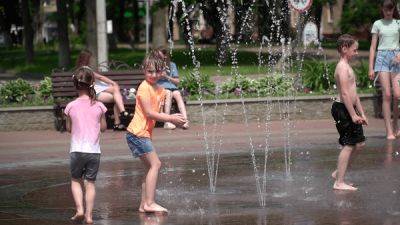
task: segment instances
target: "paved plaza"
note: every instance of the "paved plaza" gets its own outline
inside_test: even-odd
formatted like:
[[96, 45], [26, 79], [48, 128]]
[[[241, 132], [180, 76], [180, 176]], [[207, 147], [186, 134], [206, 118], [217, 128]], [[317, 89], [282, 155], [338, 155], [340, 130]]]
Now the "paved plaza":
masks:
[[[327, 224], [338, 225], [389, 225], [400, 224], [400, 194], [399, 141], [385, 141], [383, 120], [371, 119], [369, 126], [365, 128], [367, 143], [365, 150], [356, 160], [348, 175], [348, 179], [360, 187], [357, 192], [333, 191], [330, 174], [335, 167], [339, 150], [336, 131], [332, 120], [295, 121], [289, 140], [284, 138], [289, 134], [284, 129], [283, 122], [275, 121], [271, 123], [271, 133], [265, 133], [265, 124], [252, 123], [247, 127], [243, 124], [234, 123], [210, 125], [204, 129], [202, 125], [193, 124], [189, 130], [178, 129], [171, 131], [158, 128], [154, 129], [154, 144], [163, 164], [160, 173], [156, 199], [171, 211], [168, 215], [138, 213], [140, 191], [139, 185], [143, 169], [139, 160], [132, 157], [126, 144], [124, 132], [114, 132], [110, 130], [103, 134], [101, 142], [102, 154], [100, 170], [96, 184], [97, 192], [94, 215], [95, 224], [206, 224], [313, 225]], [[69, 134], [52, 131], [25, 131], [23, 132], [0, 132], [0, 224], [70, 224], [68, 219], [75, 211], [69, 187]], [[269, 134], [270, 149], [266, 170], [266, 180], [265, 207], [260, 206], [255, 177], [250, 151], [253, 146], [258, 162], [263, 160], [266, 138]], [[221, 149], [215, 194], [210, 192], [205, 152], [205, 145], [211, 151]], [[291, 152], [291, 164], [285, 165], [285, 149]], [[204, 140], [205, 131], [207, 135], [207, 146]], [[259, 164], [257, 170], [262, 171], [263, 166]], [[290, 173], [286, 172], [289, 167]]]

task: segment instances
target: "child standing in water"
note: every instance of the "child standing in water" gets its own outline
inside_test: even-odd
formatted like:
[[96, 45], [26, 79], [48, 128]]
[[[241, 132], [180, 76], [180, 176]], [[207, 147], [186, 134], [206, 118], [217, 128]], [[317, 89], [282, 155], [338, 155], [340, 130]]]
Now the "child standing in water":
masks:
[[165, 90], [160, 86], [157, 83], [166, 67], [165, 61], [158, 52], [152, 51], [143, 61], [143, 68], [145, 76], [145, 80], [140, 85], [137, 92], [136, 99], [135, 113], [133, 118], [127, 129], [128, 132], [126, 136], [127, 142], [130, 149], [135, 157], [139, 157], [147, 171], [143, 178], [141, 187], [142, 191], [139, 212], [167, 212], [167, 209], [161, 206], [155, 202], [155, 193], [158, 174], [161, 164], [157, 154], [152, 144], [152, 131], [156, 121], [170, 122], [176, 125], [181, 126], [187, 122], [185, 118], [182, 114], [170, 114], [160, 113], [165, 99]]
[[335, 70], [335, 78], [338, 91], [338, 99], [333, 103], [331, 112], [340, 136], [339, 142], [343, 147], [338, 158], [337, 169], [331, 174], [335, 181], [333, 188], [340, 190], [357, 190], [357, 188], [345, 183], [344, 179], [347, 167], [364, 145], [365, 138], [363, 131], [362, 124], [367, 125], [368, 122], [363, 110], [361, 103], [356, 91], [356, 77], [349, 63], [352, 58], [358, 54], [358, 42], [351, 35], [345, 34], [340, 36], [337, 42], [338, 51], [340, 55], [340, 59]]
[[[400, 95], [400, 88], [399, 84], [400, 78], [400, 67], [399, 63], [400, 49], [399, 38], [400, 40], [400, 24], [399, 15], [396, 2], [393, 0], [383, 0], [381, 7], [381, 11], [382, 19], [375, 21], [371, 31], [372, 36], [370, 49], [369, 64], [369, 76], [372, 81], [375, 77], [376, 72], [382, 89], [382, 109], [384, 121], [386, 129], [386, 138], [389, 140], [394, 140], [395, 138], [400, 136], [400, 131], [398, 125], [398, 120], [399, 114], [398, 103]], [[392, 117], [391, 108], [393, 108], [393, 122]]]
[[[79, 93], [79, 97], [67, 105], [65, 109], [65, 113], [67, 118], [66, 128], [71, 134], [70, 159], [71, 185], [71, 189], [76, 208], [76, 214], [70, 219], [77, 222], [85, 220], [89, 224], [93, 223], [92, 214], [95, 197], [95, 182], [100, 162], [100, 149], [99, 140], [100, 132], [104, 132], [107, 129], [105, 116], [106, 108], [102, 103], [96, 100], [96, 94], [94, 88], [95, 77], [91, 69], [82, 67], [77, 69], [73, 76], [74, 84]], [[84, 210], [84, 199], [85, 199], [86, 210]], [[82, 184], [86, 190], [83, 192]]]

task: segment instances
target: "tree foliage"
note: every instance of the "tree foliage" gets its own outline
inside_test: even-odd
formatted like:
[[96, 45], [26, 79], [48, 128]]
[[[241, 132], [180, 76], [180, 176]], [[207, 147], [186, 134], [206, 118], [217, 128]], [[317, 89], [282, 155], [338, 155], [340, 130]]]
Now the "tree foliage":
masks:
[[379, 19], [379, 1], [363, 0], [347, 0], [344, 5], [342, 17], [340, 23], [340, 27], [342, 32], [346, 33], [369, 32], [372, 24], [375, 20]]

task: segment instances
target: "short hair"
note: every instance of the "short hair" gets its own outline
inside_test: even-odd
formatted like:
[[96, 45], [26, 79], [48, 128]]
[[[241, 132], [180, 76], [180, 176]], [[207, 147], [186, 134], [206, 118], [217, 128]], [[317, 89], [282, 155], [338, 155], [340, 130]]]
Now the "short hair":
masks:
[[152, 50], [144, 59], [142, 65], [142, 69], [144, 70], [149, 67], [152, 66], [154, 66], [156, 70], [161, 71], [159, 70], [164, 70], [166, 67], [166, 63], [165, 58], [161, 53], [160, 55], [160, 51], [156, 50]]
[[344, 47], [348, 48], [352, 46], [353, 44], [357, 42], [357, 41], [352, 35], [348, 34], [344, 34], [340, 36], [337, 41], [337, 49], [340, 54], [342, 52], [342, 48]]

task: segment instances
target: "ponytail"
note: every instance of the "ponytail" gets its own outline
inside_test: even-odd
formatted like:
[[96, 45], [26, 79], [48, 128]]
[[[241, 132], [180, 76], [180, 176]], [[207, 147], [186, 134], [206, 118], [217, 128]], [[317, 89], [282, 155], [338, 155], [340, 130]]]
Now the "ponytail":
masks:
[[77, 90], [82, 90], [86, 91], [91, 101], [91, 104], [94, 104], [96, 100], [96, 93], [94, 87], [95, 77], [94, 79], [94, 74], [91, 68], [87, 66], [83, 66], [83, 67], [78, 68], [73, 75], [73, 79], [74, 85], [75, 86]]

